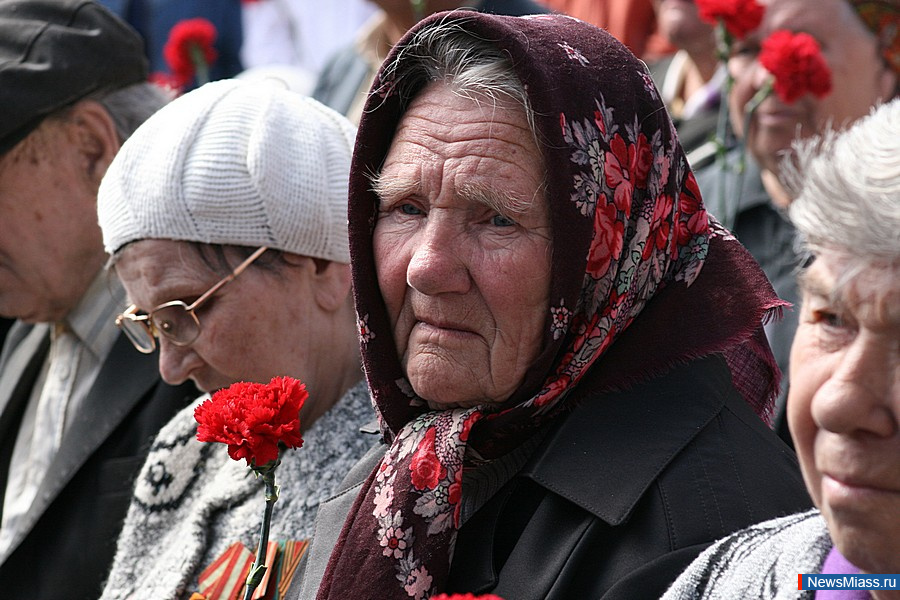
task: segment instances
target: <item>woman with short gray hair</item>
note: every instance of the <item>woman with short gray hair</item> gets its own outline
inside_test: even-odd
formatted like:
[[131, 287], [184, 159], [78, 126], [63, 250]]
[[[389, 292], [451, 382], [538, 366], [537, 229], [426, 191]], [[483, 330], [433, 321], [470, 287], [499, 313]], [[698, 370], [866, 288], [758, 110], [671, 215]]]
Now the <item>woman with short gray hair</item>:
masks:
[[[810, 262], [799, 278], [803, 294], [800, 323], [792, 349], [788, 419], [805, 482], [817, 509], [761, 523], [722, 540], [702, 554], [666, 593], [665, 600], [755, 598], [812, 598], [813, 592], [798, 589], [798, 574], [900, 573], [900, 271], [900, 98], [878, 108], [847, 131], [796, 145], [797, 164], [787, 166], [787, 183], [798, 193], [789, 213], [803, 238]], [[897, 591], [874, 590], [840, 598], [896, 598]]]

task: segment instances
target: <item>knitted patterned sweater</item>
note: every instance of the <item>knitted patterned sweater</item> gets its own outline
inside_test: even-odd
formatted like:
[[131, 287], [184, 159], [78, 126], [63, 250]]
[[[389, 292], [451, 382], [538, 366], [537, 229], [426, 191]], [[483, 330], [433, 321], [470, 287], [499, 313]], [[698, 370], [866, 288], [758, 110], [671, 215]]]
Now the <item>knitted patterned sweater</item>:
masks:
[[[194, 407], [209, 396], [204, 396], [174, 417], [160, 432], [138, 477], [134, 494], [117, 547], [115, 559], [101, 600], [172, 600], [189, 597], [196, 589], [199, 574], [237, 540], [255, 552], [265, 500], [262, 482], [252, 475], [245, 462], [230, 460], [225, 444], [200, 443], [196, 439], [197, 424], [193, 417]], [[275, 505], [269, 540], [297, 540], [311, 537], [318, 503], [328, 497], [347, 472], [376, 440], [374, 436], [359, 435], [359, 429], [374, 417], [365, 383], [360, 383], [346, 393], [342, 399], [306, 431], [302, 448], [284, 453], [275, 478], [282, 491]]]
[[719, 541], [700, 554], [667, 591], [661, 600], [732, 600], [740, 598], [750, 598], [764, 600], [812, 600], [816, 592], [797, 590], [798, 573], [819, 573], [822, 566], [833, 545], [825, 524], [818, 510], [814, 510], [760, 523], [735, 533]]

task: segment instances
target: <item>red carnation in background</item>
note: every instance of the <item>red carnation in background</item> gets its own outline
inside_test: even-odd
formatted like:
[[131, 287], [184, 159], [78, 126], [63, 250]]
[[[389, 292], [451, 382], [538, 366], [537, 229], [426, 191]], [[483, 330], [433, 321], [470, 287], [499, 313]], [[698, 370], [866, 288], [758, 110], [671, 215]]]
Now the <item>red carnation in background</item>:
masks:
[[308, 396], [304, 384], [294, 379], [286, 377], [276, 377], [268, 384], [239, 382], [219, 391], [195, 409], [194, 415], [199, 425], [196, 439], [202, 442], [219, 442], [227, 444], [229, 456], [235, 460], [245, 459], [250, 467], [261, 467], [278, 459], [280, 443], [289, 448], [299, 448], [303, 442], [300, 430], [299, 412]]
[[758, 27], [766, 9], [755, 0], [696, 0], [699, 15], [701, 19], [712, 25], [723, 23], [728, 33], [736, 38], [743, 38], [751, 31]]
[[170, 31], [168, 39], [163, 49], [163, 55], [175, 79], [183, 86], [188, 83], [196, 76], [199, 85], [209, 82], [208, 67], [217, 59], [218, 54], [213, 45], [217, 37], [217, 30], [211, 22], [203, 18], [194, 18], [180, 21], [174, 25]]
[[785, 103], [793, 103], [808, 92], [820, 98], [831, 92], [831, 73], [827, 63], [821, 53], [818, 42], [808, 33], [796, 33], [785, 30], [777, 30], [762, 42], [759, 61], [774, 77], [774, 91]]

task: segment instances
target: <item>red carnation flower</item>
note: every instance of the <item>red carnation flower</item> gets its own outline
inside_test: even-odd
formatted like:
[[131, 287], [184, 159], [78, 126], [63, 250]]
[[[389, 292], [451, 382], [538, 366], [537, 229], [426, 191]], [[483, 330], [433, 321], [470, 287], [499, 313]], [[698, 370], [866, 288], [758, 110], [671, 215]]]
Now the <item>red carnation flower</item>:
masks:
[[785, 30], [777, 30], [762, 42], [759, 61], [774, 76], [774, 91], [785, 103], [792, 103], [807, 93], [811, 93], [817, 97], [823, 97], [831, 91], [831, 73], [827, 63], [821, 53], [818, 42], [808, 33], [795, 33]]
[[208, 81], [208, 67], [216, 60], [218, 55], [213, 45], [217, 36], [216, 28], [211, 22], [203, 18], [195, 18], [180, 21], [174, 25], [170, 31], [169, 37], [163, 49], [163, 55], [176, 80], [187, 83], [197, 75], [198, 82], [202, 84]]
[[696, 0], [699, 15], [701, 19], [713, 25], [723, 23], [729, 34], [740, 39], [759, 26], [766, 9], [755, 0]]
[[195, 409], [194, 416], [199, 424], [197, 438], [200, 442], [219, 442], [227, 444], [229, 456], [235, 460], [245, 459], [250, 467], [261, 467], [278, 459], [279, 443], [289, 448], [299, 448], [303, 442], [300, 430], [299, 412], [308, 396], [304, 384], [290, 377], [276, 377], [268, 384], [239, 382], [219, 391]]

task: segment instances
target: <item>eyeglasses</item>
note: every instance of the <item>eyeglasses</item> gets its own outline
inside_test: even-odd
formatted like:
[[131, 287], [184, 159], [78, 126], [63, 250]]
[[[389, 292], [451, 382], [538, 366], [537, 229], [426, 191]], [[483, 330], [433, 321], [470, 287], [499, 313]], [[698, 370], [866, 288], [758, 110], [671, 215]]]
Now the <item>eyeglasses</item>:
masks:
[[194, 342], [201, 333], [200, 323], [195, 311], [199, 308], [220, 289], [240, 275], [244, 270], [269, 248], [264, 245], [255, 251], [228, 275], [219, 281], [189, 305], [179, 300], [172, 301], [159, 305], [147, 314], [138, 315], [136, 306], [132, 305], [115, 318], [115, 322], [139, 352], [147, 354], [152, 353], [156, 348], [156, 338], [162, 335], [178, 346], [186, 346]]

